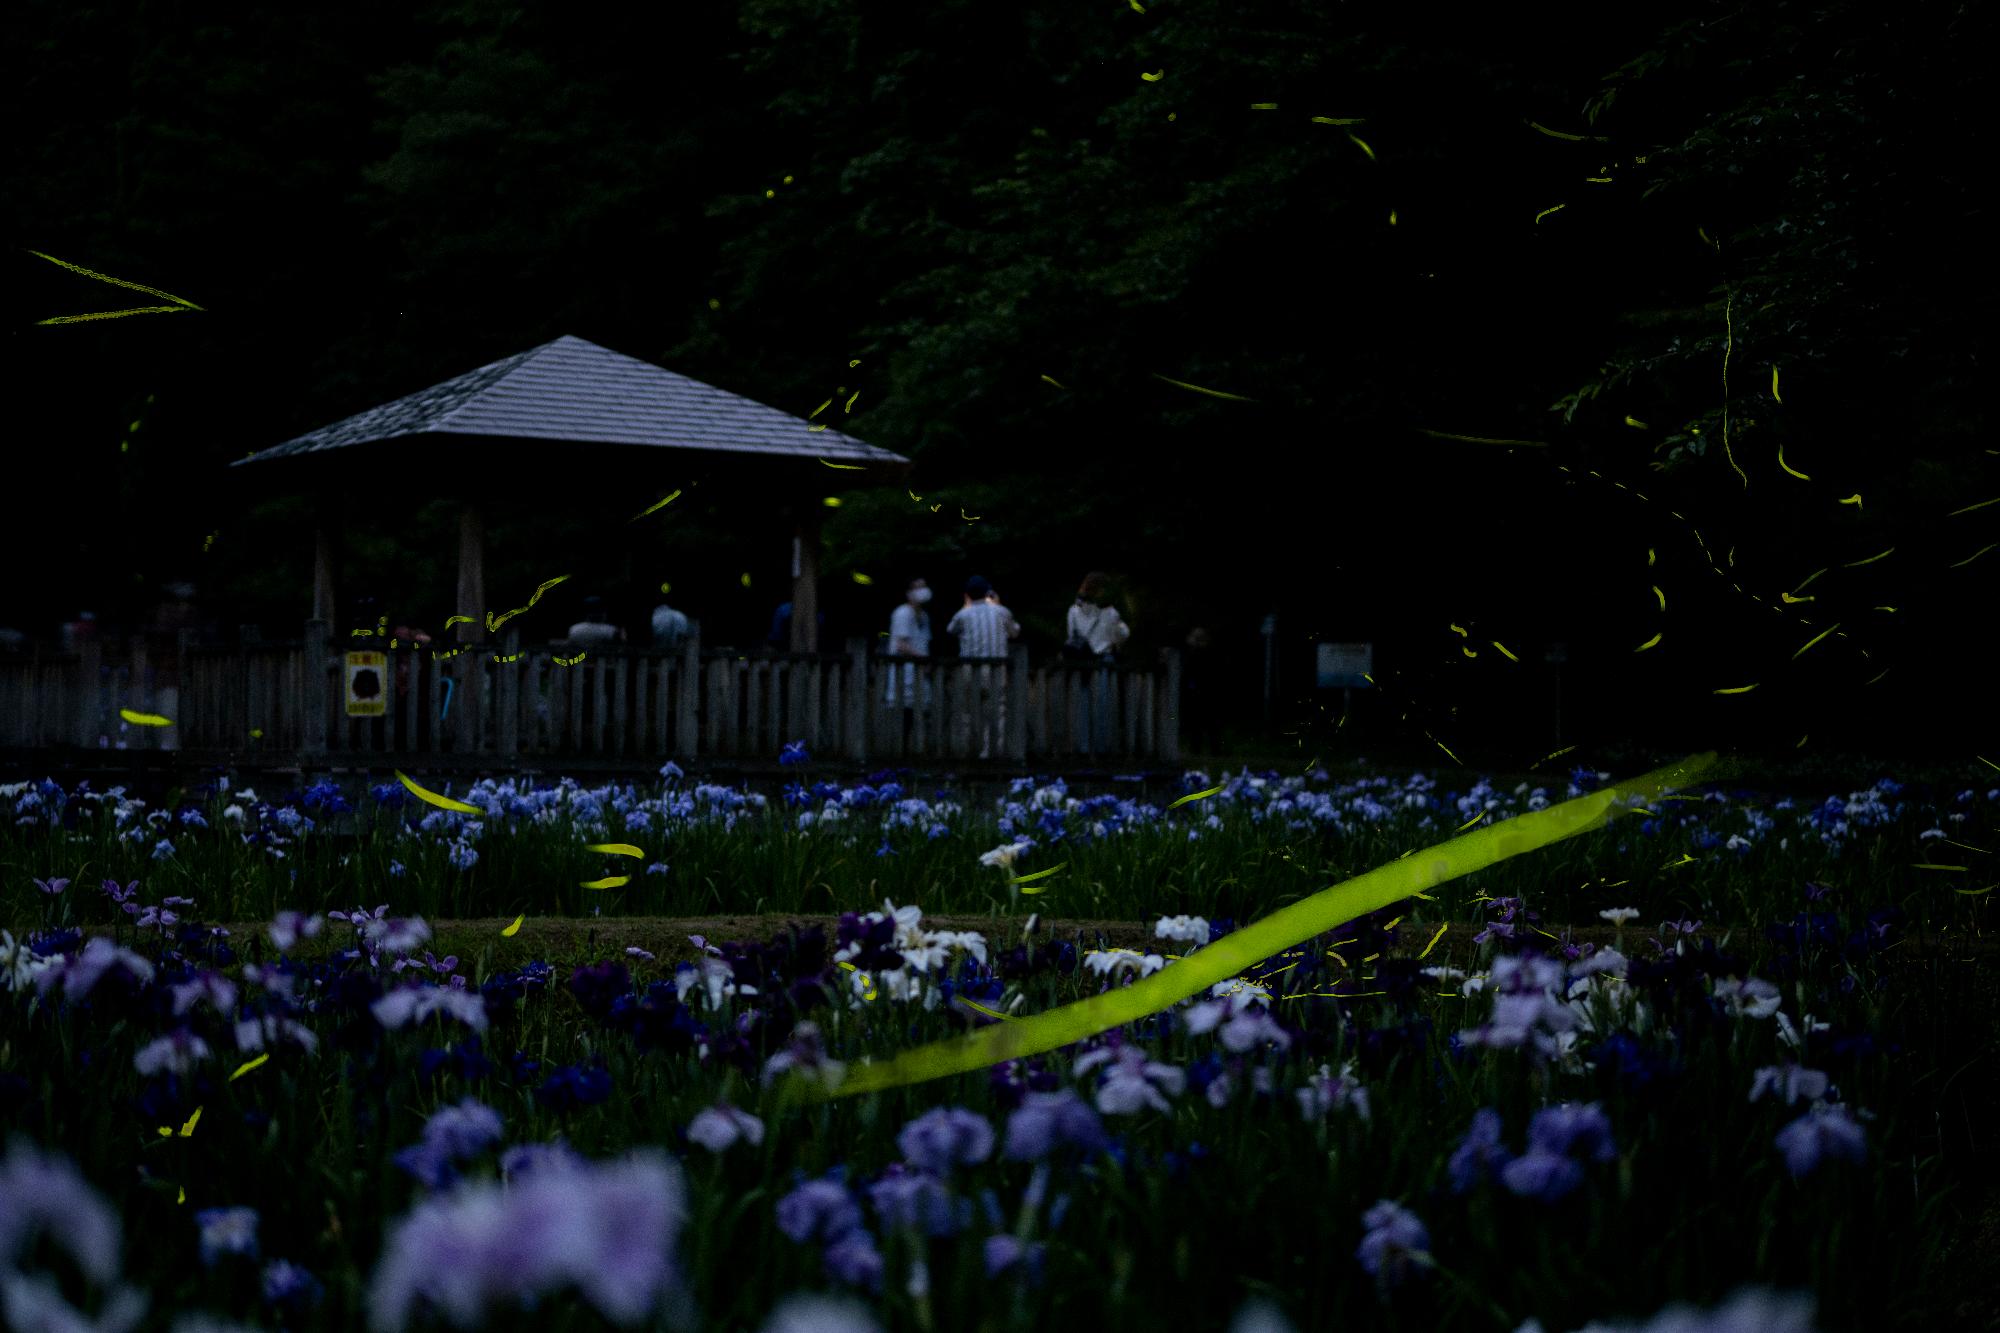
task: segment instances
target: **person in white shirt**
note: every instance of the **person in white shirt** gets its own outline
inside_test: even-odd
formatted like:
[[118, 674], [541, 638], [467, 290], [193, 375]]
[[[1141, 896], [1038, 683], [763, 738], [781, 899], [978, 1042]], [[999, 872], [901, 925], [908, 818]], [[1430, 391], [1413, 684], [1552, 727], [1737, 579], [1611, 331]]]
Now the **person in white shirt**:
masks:
[[[914, 578], [907, 584], [905, 601], [892, 612], [889, 628], [889, 655], [897, 659], [927, 658], [931, 652], [931, 623], [926, 607], [933, 596], [924, 579]], [[900, 664], [893, 662], [889, 669], [885, 702], [892, 704], [898, 702], [899, 684], [902, 706], [906, 709], [914, 707], [918, 696], [915, 663], [904, 659]], [[924, 705], [929, 705], [929, 682], [926, 677], [921, 692]]]
[[1113, 682], [1110, 671], [1104, 669], [1115, 662], [1117, 649], [1130, 637], [1130, 627], [1109, 603], [1108, 580], [1100, 571], [1087, 574], [1067, 615], [1065, 654], [1070, 660], [1096, 661], [1101, 667], [1090, 675], [1083, 704], [1079, 712], [1077, 735], [1080, 749], [1089, 754], [1110, 744], [1114, 734], [1112, 711]]
[[668, 652], [677, 651], [685, 641], [690, 629], [689, 619], [684, 613], [663, 603], [652, 612], [651, 623], [654, 645]]
[[984, 577], [974, 576], [965, 584], [965, 604], [947, 625], [946, 632], [958, 640], [960, 657], [978, 662], [976, 669], [977, 695], [972, 722], [980, 734], [980, 759], [990, 758], [995, 739], [1004, 740], [1004, 697], [1006, 686], [1006, 658], [1009, 640], [1019, 635], [1019, 625], [1006, 609], [991, 599], [992, 587]]
[[602, 598], [592, 596], [584, 599], [582, 606], [584, 618], [569, 628], [567, 639], [571, 644], [592, 647], [607, 645], [625, 641], [625, 631], [604, 619]]

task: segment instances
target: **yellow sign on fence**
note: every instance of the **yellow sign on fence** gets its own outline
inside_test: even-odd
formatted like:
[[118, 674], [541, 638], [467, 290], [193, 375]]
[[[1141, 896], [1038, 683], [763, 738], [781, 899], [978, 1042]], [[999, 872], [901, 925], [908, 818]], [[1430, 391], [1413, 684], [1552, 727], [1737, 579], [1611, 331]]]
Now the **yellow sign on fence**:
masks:
[[346, 654], [346, 681], [345, 712], [348, 717], [373, 717], [387, 715], [388, 654], [376, 651], [351, 651]]

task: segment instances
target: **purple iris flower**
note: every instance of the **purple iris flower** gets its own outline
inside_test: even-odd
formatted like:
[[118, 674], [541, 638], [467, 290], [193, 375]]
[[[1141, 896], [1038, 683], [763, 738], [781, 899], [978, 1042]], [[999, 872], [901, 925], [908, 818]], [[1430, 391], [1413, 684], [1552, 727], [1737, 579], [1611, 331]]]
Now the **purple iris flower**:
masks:
[[1547, 1203], [1552, 1203], [1568, 1195], [1581, 1185], [1583, 1177], [1582, 1168], [1572, 1158], [1537, 1148], [1532, 1148], [1528, 1153], [1509, 1162], [1500, 1172], [1503, 1183], [1514, 1194]]
[[1567, 1103], [1539, 1110], [1531, 1120], [1528, 1132], [1530, 1150], [1577, 1157], [1602, 1163], [1615, 1160], [1617, 1153], [1609, 1120], [1598, 1103], [1582, 1104]]
[[794, 1242], [822, 1241], [832, 1242], [860, 1228], [862, 1221], [861, 1210], [845, 1187], [833, 1180], [819, 1179], [805, 1182], [779, 1201], [776, 1207], [776, 1220], [781, 1231]]
[[908, 1230], [936, 1237], [950, 1236], [970, 1222], [970, 1201], [955, 1201], [948, 1187], [937, 1177], [919, 1170], [908, 1170], [901, 1164], [894, 1164], [869, 1189], [869, 1196], [886, 1230]]
[[1098, 1114], [1071, 1091], [1027, 1094], [1021, 1106], [1011, 1114], [1007, 1125], [1005, 1154], [1009, 1159], [1039, 1161], [1062, 1149], [1072, 1148], [1087, 1156], [1103, 1152], [1110, 1143]]
[[871, 1234], [864, 1230], [854, 1230], [827, 1246], [822, 1255], [827, 1271], [842, 1282], [872, 1291], [879, 1291], [886, 1266]]
[[1413, 1214], [1392, 1202], [1383, 1199], [1363, 1216], [1365, 1233], [1356, 1251], [1356, 1256], [1362, 1267], [1386, 1286], [1393, 1287], [1405, 1280], [1416, 1265], [1416, 1255], [1428, 1255], [1430, 1239], [1423, 1223]]
[[1483, 1179], [1490, 1178], [1512, 1160], [1512, 1155], [1502, 1144], [1502, 1121], [1498, 1112], [1491, 1108], [1481, 1108], [1475, 1114], [1466, 1135], [1449, 1160], [1448, 1169], [1454, 1192], [1463, 1193]]
[[898, 1144], [906, 1159], [915, 1166], [939, 1176], [948, 1175], [954, 1165], [983, 1162], [991, 1153], [995, 1138], [992, 1126], [984, 1116], [968, 1109], [939, 1107], [911, 1120], [899, 1134]]
[[1817, 1103], [1808, 1112], [1784, 1127], [1774, 1139], [1793, 1177], [1802, 1177], [1814, 1171], [1825, 1161], [1838, 1160], [1860, 1163], [1866, 1160], [1865, 1132], [1843, 1103]]

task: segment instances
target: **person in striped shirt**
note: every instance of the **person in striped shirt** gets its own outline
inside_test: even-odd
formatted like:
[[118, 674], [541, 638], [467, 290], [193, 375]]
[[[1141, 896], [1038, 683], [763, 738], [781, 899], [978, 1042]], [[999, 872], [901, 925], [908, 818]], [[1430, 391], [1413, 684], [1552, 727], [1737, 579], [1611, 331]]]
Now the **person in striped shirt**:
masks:
[[989, 599], [993, 588], [985, 578], [975, 575], [965, 585], [963, 607], [946, 626], [946, 633], [958, 641], [959, 657], [980, 663], [975, 669], [979, 699], [975, 709], [980, 740], [979, 758], [990, 758], [994, 740], [1004, 735], [1005, 661], [1009, 640], [1019, 635], [1019, 626], [1009, 611]]

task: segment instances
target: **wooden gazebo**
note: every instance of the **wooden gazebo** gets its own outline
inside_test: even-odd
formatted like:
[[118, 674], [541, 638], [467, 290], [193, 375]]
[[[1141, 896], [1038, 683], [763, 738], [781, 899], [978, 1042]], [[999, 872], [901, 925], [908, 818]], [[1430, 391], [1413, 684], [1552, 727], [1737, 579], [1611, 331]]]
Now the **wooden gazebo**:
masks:
[[[777, 498], [791, 526], [792, 651], [817, 652], [817, 579], [821, 506], [816, 497], [855, 486], [897, 482], [910, 467], [908, 458], [578, 337], [564, 336], [258, 452], [229, 466], [258, 470], [260, 487], [321, 496], [316, 526], [312, 617], [333, 622], [340, 495], [364, 478], [392, 472], [405, 487], [415, 481], [460, 500], [458, 611], [477, 619], [486, 609], [484, 501], [504, 479], [518, 493], [523, 479], [558, 490], [577, 484], [628, 490], [640, 510], [666, 459], [744, 481]], [[475, 642], [484, 631], [475, 623], [458, 626], [460, 642]]]
[[[1156, 665], [1034, 664], [1017, 642], [1004, 663], [945, 658], [890, 664], [872, 638], [849, 638], [839, 653], [822, 652], [817, 625], [820, 522], [828, 492], [902, 481], [910, 465], [905, 457], [580, 338], [565, 336], [256, 453], [231, 465], [246, 489], [313, 495], [317, 508], [311, 614], [299, 639], [201, 646], [187, 633], [176, 643], [175, 686], [163, 685], [144, 639], [0, 665], [0, 766], [42, 763], [42, 750], [154, 749], [179, 749], [182, 762], [313, 771], [652, 771], [662, 758], [767, 764], [793, 739], [823, 759], [1012, 765], [1077, 757], [1137, 766], [1178, 761], [1179, 656], [1167, 649]], [[563, 655], [558, 644], [523, 648], [519, 622], [485, 623], [513, 608], [486, 600], [485, 513], [497, 496], [630, 493], [634, 514], [663, 498], [663, 462], [675, 476], [698, 472], [779, 512], [791, 539], [791, 652], [754, 658], [704, 647], [698, 622], [680, 647], [632, 646]], [[362, 496], [386, 474], [402, 489], [454, 498], [460, 505], [457, 645], [417, 646], [365, 639], [372, 627], [334, 627], [342, 496]], [[386, 648], [395, 664], [362, 702], [357, 679], [376, 659], [353, 656]], [[123, 727], [119, 708], [171, 716], [171, 728]], [[895, 701], [890, 674], [909, 664], [917, 677], [911, 705]], [[1094, 691], [1096, 726], [1083, 728], [1086, 691]]]

